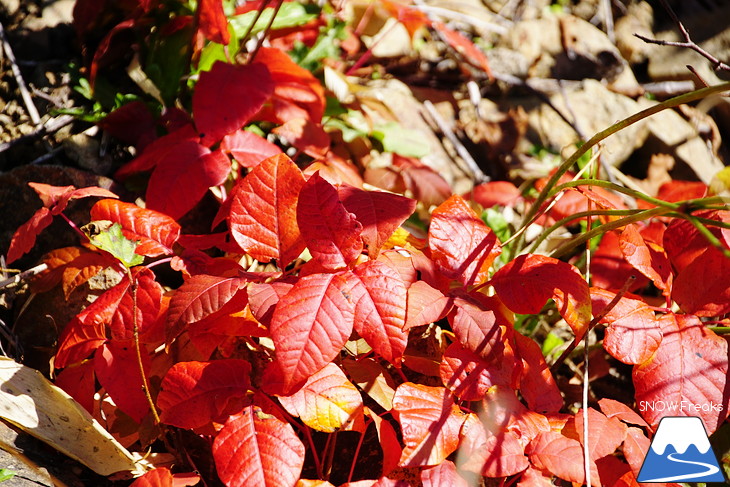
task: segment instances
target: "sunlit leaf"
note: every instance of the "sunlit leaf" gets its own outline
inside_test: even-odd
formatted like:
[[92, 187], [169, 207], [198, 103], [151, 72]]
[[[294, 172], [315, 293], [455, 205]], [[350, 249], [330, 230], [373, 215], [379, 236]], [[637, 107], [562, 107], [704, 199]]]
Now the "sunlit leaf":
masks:
[[501, 247], [495, 235], [484, 223], [459, 195], [454, 195], [433, 211], [431, 223], [429, 230], [429, 243], [433, 260], [447, 277], [457, 280], [466, 286], [483, 283], [488, 277], [488, 270], [494, 259], [501, 252]]
[[[102, 345], [95, 355], [94, 360], [94, 368], [97, 379], [121, 410], [139, 423], [149, 411], [149, 403], [143, 391], [142, 370], [140, 370], [139, 361], [133, 340], [125, 341], [108, 341]], [[144, 349], [141, 354], [141, 361], [145, 375], [148, 376], [151, 368], [151, 359]]]
[[226, 359], [209, 362], [178, 362], [166, 374], [162, 381], [161, 390], [157, 399], [157, 404], [160, 410], [160, 418], [164, 423], [182, 428], [194, 428], [203, 426], [211, 421], [220, 421], [230, 415], [241, 411], [247, 391], [250, 385], [249, 378], [251, 367], [248, 362], [238, 359]]
[[218, 474], [227, 487], [246, 487], [252, 485], [270, 487], [293, 487], [299, 478], [304, 463], [305, 451], [304, 446], [289, 424], [285, 423], [273, 416], [266, 414], [258, 406], [248, 406], [239, 414], [231, 417], [217, 436], [213, 444], [213, 454]]
[[316, 430], [330, 433], [341, 429], [350, 430], [363, 430], [363, 402], [359, 392], [337, 365], [331, 363], [309, 377], [306, 382], [297, 392], [290, 396], [283, 396], [278, 399], [283, 407], [291, 414], [301, 418], [305, 425]]
[[457, 448], [459, 441], [459, 432], [466, 417], [454, 403], [451, 395], [447, 389], [440, 387], [433, 387], [407, 382], [399, 386], [393, 401], [393, 411], [401, 426], [405, 446], [399, 465], [405, 467], [438, 465]]

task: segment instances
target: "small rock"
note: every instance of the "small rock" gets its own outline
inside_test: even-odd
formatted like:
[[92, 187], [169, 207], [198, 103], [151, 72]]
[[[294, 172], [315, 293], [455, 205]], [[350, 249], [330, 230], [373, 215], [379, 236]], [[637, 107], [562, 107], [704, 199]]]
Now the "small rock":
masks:
[[[568, 117], [575, 116], [575, 123], [587, 138], [619, 121], [641, 110], [641, 106], [635, 101], [624, 95], [610, 91], [599, 81], [587, 79], [581, 83], [579, 88], [566, 93], [565, 98], [560, 92], [550, 97], [552, 104]], [[580, 138], [571, 127], [552, 109], [542, 104], [529, 112], [530, 127], [538, 137], [534, 142], [559, 151], [578, 142]], [[640, 122], [626, 128], [611, 136], [602, 142], [602, 159], [610, 165], [618, 165], [629, 157], [636, 148], [642, 145], [648, 134], [648, 130], [645, 123]], [[570, 108], [566, 107], [566, 97]]]

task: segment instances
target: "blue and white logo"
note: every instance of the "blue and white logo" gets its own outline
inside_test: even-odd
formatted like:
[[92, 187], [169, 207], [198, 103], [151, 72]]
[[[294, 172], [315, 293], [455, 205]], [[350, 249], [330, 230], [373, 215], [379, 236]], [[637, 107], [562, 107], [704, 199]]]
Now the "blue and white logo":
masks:
[[665, 417], [661, 420], [637, 479], [640, 482], [726, 482], [710, 444], [704, 425], [699, 417]]

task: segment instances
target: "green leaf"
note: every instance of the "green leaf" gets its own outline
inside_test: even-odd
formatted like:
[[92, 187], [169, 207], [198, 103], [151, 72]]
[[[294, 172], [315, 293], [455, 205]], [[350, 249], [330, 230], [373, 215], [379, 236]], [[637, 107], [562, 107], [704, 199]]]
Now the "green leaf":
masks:
[[371, 131], [371, 136], [382, 144], [384, 151], [397, 153], [402, 156], [420, 158], [429, 154], [429, 148], [428, 144], [424, 143], [424, 136], [420, 131], [403, 128], [399, 123], [392, 121], [388, 122], [377, 126]]
[[501, 242], [505, 242], [511, 235], [509, 224], [499, 207], [491, 208], [485, 209], [482, 213], [481, 218], [487, 226], [491, 228], [497, 236]]
[[16, 473], [10, 470], [6, 469], [0, 469], [0, 482], [3, 482], [12, 478], [16, 475]]
[[551, 332], [547, 334], [542, 345], [542, 352], [545, 357], [547, 357], [558, 347], [564, 344], [566, 342], [554, 333]]
[[115, 223], [109, 226], [107, 221], [101, 221], [97, 222], [93, 222], [83, 228], [92, 244], [98, 248], [111, 254], [128, 268], [142, 264], [144, 257], [134, 252], [139, 243], [127, 239], [122, 233], [122, 228], [119, 223]]
[[[302, 25], [317, 17], [317, 13], [312, 13], [303, 5], [293, 2], [285, 2], [281, 7], [272, 25], [273, 30]], [[247, 13], [231, 17], [229, 22], [238, 38], [246, 34], [253, 22], [257, 14], [256, 10], [247, 12]], [[254, 26], [251, 32], [254, 35], [264, 30], [271, 20], [274, 10], [270, 7], [265, 9]]]

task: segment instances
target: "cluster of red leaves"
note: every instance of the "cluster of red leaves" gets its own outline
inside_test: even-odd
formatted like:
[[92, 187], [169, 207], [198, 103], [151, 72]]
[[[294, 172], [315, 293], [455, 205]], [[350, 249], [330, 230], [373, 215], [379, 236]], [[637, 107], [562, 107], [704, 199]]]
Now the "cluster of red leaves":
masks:
[[[348, 430], [365, 435], [372, 423], [382, 448], [382, 469], [368, 478], [342, 485], [408, 485], [399, 476], [403, 468], [416, 469], [423, 485], [467, 485], [462, 473], [514, 480], [520, 487], [550, 485], [554, 477], [577, 483], [585, 482], [583, 451], [589, 449], [592, 485], [632, 486], [662, 411], [647, 409], [641, 418], [629, 405], [605, 399], [589, 410], [570, 414], [538, 343], [515, 330], [515, 314], [538, 314], [550, 299], [578, 341], [588, 330], [594, 315], [605, 328], [604, 350], [616, 359], [632, 366], [637, 402], [697, 403], [697, 397], [721, 407], [697, 411], [711, 434], [727, 419], [728, 345], [699, 320], [730, 313], [730, 293], [720, 282], [729, 260], [688, 222], [677, 219], [657, 219], [606, 234], [595, 256], [593, 289], [573, 264], [537, 254], [523, 254], [492, 272], [503, 245], [461, 196], [451, 196], [433, 210], [426, 240], [415, 239], [401, 227], [417, 204], [407, 197], [334, 182], [313, 167], [325, 160], [329, 140], [321, 126], [325, 93], [319, 81], [276, 48], [261, 48], [245, 66], [219, 62], [201, 74], [192, 97], [192, 115], [170, 112], [164, 137], [136, 134], [140, 155], [117, 173], [119, 178], [150, 171], [145, 208], [107, 198], [93, 206], [90, 218], [119, 224], [125, 238], [137, 242], [136, 253], [151, 259], [165, 256], [184, 279], [177, 289], [165, 290], [147, 265], [136, 266], [63, 328], [54, 362], [58, 384], [93, 414], [98, 409], [93, 396], [101, 393], [121, 412], [106, 418], [112, 430], [130, 418], [137, 425], [136, 440], [145, 447], [171, 428], [186, 429], [209, 441], [218, 476], [227, 485], [311, 485], [299, 479], [307, 460], [327, 486], [311, 434]], [[103, 268], [120, 264], [98, 248], [75, 247], [51, 252], [37, 284], [41, 290], [60, 284], [68, 296]], [[17, 232], [7, 256], [11, 262], [33, 247], [35, 236], [74, 198], [115, 196], [98, 188], [62, 188], [34, 185], [45, 205]], [[213, 228], [225, 221], [226, 231], [207, 235], [182, 235], [178, 220], [200, 201], [210, 187], [224, 184], [232, 171], [232, 158], [245, 169], [223, 201]], [[583, 188], [569, 190], [549, 211], [554, 221], [584, 210], [588, 202], [600, 208], [619, 208], [610, 193]], [[254, 120], [274, 123], [273, 131], [318, 162], [304, 172], [274, 144], [240, 128]], [[639, 273], [680, 310], [652, 308], [640, 295], [623, 295], [608, 309], [629, 274]], [[228, 41], [220, 2], [201, 1], [197, 21], [201, 34], [222, 44]], [[491, 183], [472, 192], [477, 201], [510, 205], [521, 199], [519, 192], [503, 183]], [[196, 480], [160, 467], [137, 480], [134, 485], [188, 485]], [[140, 105], [128, 104], [104, 122], [110, 129], [134, 118]], [[468, 44], [441, 25], [432, 26], [469, 56]], [[424, 21], [412, 11], [389, 4], [408, 26]], [[709, 209], [697, 216], [727, 223], [729, 212]], [[724, 246], [730, 245], [727, 229], [711, 231]], [[241, 267], [242, 260], [258, 262], [265, 269]], [[149, 426], [158, 414], [164, 429]], [[137, 2], [145, 13], [155, 2]], [[584, 418], [589, 418], [589, 436], [584, 438]]]

